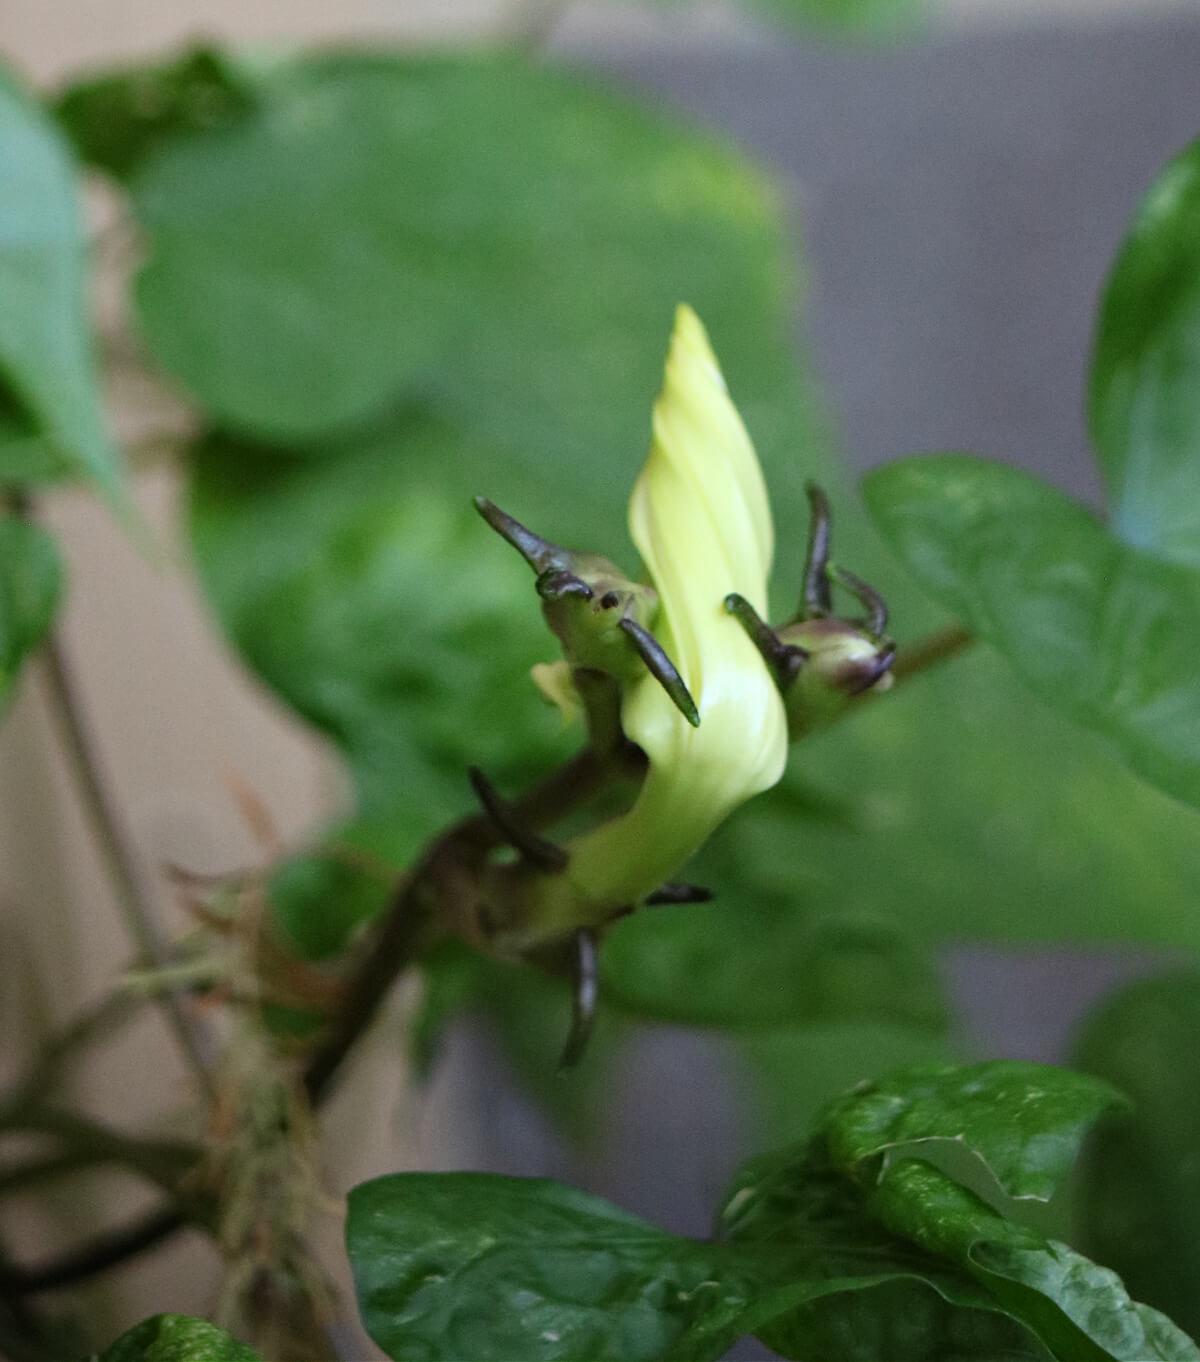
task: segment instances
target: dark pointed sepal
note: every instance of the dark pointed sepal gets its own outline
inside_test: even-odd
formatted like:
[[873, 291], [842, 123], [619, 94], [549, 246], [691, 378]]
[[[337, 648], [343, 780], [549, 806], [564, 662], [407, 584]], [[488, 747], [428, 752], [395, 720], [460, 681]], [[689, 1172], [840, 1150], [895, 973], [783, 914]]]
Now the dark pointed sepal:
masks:
[[828, 570], [832, 522], [829, 501], [823, 490], [810, 480], [805, 486], [811, 512], [809, 538], [802, 583], [802, 614], [808, 618], [820, 618], [832, 613], [832, 599]]
[[522, 826], [511, 805], [500, 796], [497, 790], [478, 767], [471, 766], [468, 773], [474, 791], [492, 824], [507, 844], [513, 847], [526, 862], [537, 869], [550, 873], [558, 873], [564, 870], [568, 862], [568, 854], [563, 848]]
[[708, 902], [713, 899], [713, 892], [705, 887], [688, 883], [674, 882], [666, 882], [645, 899], [645, 904], [649, 906], [661, 906], [683, 904], [694, 904]]
[[575, 1067], [584, 1054], [593, 1029], [599, 994], [599, 949], [597, 934], [589, 928], [580, 928], [574, 934], [572, 968], [573, 1002], [571, 1026], [559, 1062], [559, 1071]]
[[630, 617], [621, 618], [618, 626], [630, 639], [638, 654], [654, 678], [659, 682], [679, 711], [693, 728], [700, 725], [700, 717], [696, 704], [679, 672], [667, 654], [651, 633]]
[[888, 608], [881, 595], [872, 587], [855, 574], [839, 566], [831, 564], [828, 569], [829, 577], [856, 598], [865, 609], [866, 615], [862, 622], [864, 627], [872, 636], [882, 639], [887, 626], [888, 616]]
[[477, 495], [474, 499], [474, 505], [486, 522], [521, 554], [529, 565], [541, 576], [555, 570], [567, 571], [571, 556], [568, 550], [534, 533], [486, 498]]
[[724, 598], [724, 609], [738, 621], [762, 656], [781, 693], [785, 693], [795, 680], [810, 654], [798, 645], [783, 643], [776, 634], [761, 618], [750, 603], [738, 593], [731, 593]]

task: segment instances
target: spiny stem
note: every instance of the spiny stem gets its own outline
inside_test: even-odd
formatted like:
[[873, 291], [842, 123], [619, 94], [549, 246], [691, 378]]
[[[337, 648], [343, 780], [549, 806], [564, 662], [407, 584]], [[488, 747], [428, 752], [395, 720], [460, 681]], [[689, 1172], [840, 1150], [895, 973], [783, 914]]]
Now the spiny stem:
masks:
[[[44, 644], [42, 654], [47, 698], [73, 771], [81, 801], [116, 894], [129, 935], [143, 957], [159, 969], [170, 964], [170, 952], [158, 926], [153, 905], [143, 889], [139, 871], [123, 831], [117, 809], [101, 773], [58, 632], [52, 631]], [[185, 1010], [179, 990], [165, 991], [159, 1003], [206, 1098], [215, 1095], [210, 1071], [212, 1049], [205, 1031]]]
[[[425, 896], [440, 876], [482, 861], [502, 840], [490, 819], [481, 813], [458, 822], [432, 842], [411, 873], [399, 884], [373, 943], [347, 981], [343, 1004], [323, 1043], [310, 1058], [301, 1082], [310, 1101], [318, 1107], [329, 1092], [331, 1081], [374, 1016], [394, 981], [416, 959], [432, 917]], [[538, 830], [577, 810], [612, 780], [634, 778], [645, 770], [645, 754], [623, 738], [603, 679], [579, 673], [592, 739], [588, 747], [542, 780], [511, 806], [524, 825]], [[17, 1296], [67, 1286], [117, 1266], [175, 1233], [187, 1223], [180, 1210], [169, 1206], [132, 1225], [100, 1237], [53, 1262], [32, 1268], [0, 1268], [0, 1287]], [[973, 639], [962, 626], [950, 626], [900, 651], [893, 671], [904, 680], [960, 653]]]

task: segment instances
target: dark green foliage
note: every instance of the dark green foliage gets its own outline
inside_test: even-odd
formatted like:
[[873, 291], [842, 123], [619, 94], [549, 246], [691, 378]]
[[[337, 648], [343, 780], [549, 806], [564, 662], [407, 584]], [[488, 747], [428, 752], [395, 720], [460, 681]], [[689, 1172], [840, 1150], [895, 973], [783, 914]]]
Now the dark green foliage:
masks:
[[1086, 1146], [1078, 1202], [1082, 1246], [1119, 1271], [1132, 1292], [1167, 1312], [1194, 1335], [1200, 1332], [1200, 1172], [1195, 1153], [1200, 1136], [1200, 1085], [1196, 1080], [1195, 1054], [1200, 1030], [1200, 976], [1188, 970], [1138, 981], [1105, 1002], [1089, 1020], [1075, 1050], [1077, 1065], [1120, 1086], [1133, 1100], [1133, 1109], [1103, 1121]]
[[85, 163], [123, 180], [158, 146], [191, 131], [203, 132], [231, 122], [256, 107], [256, 84], [250, 71], [242, 69], [237, 58], [221, 50], [200, 46], [161, 66], [140, 66], [87, 79], [70, 86], [57, 100], [53, 111]]
[[205, 1320], [176, 1314], [162, 1314], [146, 1320], [124, 1334], [99, 1355], [98, 1362], [262, 1362], [258, 1354], [246, 1344], [238, 1342], [223, 1330]]

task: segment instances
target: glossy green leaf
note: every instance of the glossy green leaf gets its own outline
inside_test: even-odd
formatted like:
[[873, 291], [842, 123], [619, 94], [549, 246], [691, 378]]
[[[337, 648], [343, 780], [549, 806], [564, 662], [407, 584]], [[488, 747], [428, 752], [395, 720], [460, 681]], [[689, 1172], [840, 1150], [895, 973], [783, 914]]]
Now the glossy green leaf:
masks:
[[1144, 1362], [1148, 1359], [1200, 1359], [1198, 1346], [1159, 1312], [1131, 1300], [1118, 1276], [1070, 1249], [1004, 1217], [980, 1198], [928, 1164], [909, 1158], [887, 1165], [869, 1199], [872, 1208], [889, 1231], [910, 1238], [925, 1251], [967, 1270], [1011, 1313], [1026, 1322], [1057, 1357], [1082, 1362], [1086, 1359], [1119, 1359], [1123, 1362]]
[[[608, 1359], [669, 1358], [683, 1361], [718, 1357], [743, 1332], [762, 1329], [817, 1300], [920, 1274], [928, 1260], [904, 1245], [899, 1265], [878, 1257], [878, 1231], [864, 1250], [837, 1246], [831, 1227], [812, 1224], [790, 1241], [704, 1243], [668, 1234], [582, 1192], [549, 1181], [476, 1174], [397, 1174], [358, 1186], [350, 1194], [347, 1241], [363, 1322], [374, 1340], [394, 1359]], [[986, 1297], [970, 1280], [937, 1272], [939, 1283], [954, 1299], [988, 1308]], [[1011, 1321], [1002, 1322], [1005, 1339], [1017, 1333]], [[842, 1277], [842, 1269], [867, 1276]]]
[[1, 516], [0, 521], [0, 706], [6, 701], [22, 661], [40, 642], [50, 627], [59, 601], [61, 582], [59, 559], [53, 540], [40, 527], [10, 516]]
[[44, 447], [16, 452], [0, 430], [0, 469], [6, 467], [22, 481], [33, 475], [73, 473], [90, 477], [114, 500], [122, 498], [119, 463], [103, 424], [88, 334], [84, 240], [74, 167], [68, 150], [48, 114], [0, 68], [0, 297], [0, 408], [10, 429], [15, 426], [23, 440], [36, 439], [51, 447], [53, 459]]
[[1085, 1135], [1103, 1113], [1122, 1103], [1119, 1094], [1105, 1081], [1046, 1065], [1002, 1060], [968, 1065], [939, 1065], [905, 1070], [858, 1086], [832, 1106], [823, 1118], [834, 1162], [852, 1174], [872, 1178], [875, 1159], [897, 1146], [946, 1139], [963, 1144], [984, 1162], [1009, 1197], [1048, 1200], [1076, 1158]]
[[1117, 1085], [1132, 1098], [1133, 1110], [1103, 1122], [1085, 1147], [1078, 1200], [1081, 1246], [1119, 1272], [1134, 1294], [1161, 1309], [1196, 1336], [1200, 1328], [1200, 1169], [1195, 1154], [1200, 1138], [1200, 1087], [1195, 1080], [1195, 1055], [1200, 1036], [1200, 974], [1179, 972], [1137, 981], [1104, 1003], [1088, 1022], [1075, 1050], [1075, 1064]]
[[98, 1362], [262, 1362], [258, 1354], [247, 1345], [236, 1340], [225, 1331], [205, 1320], [176, 1314], [160, 1314], [144, 1321], [124, 1334], [99, 1355]]
[[722, 1243], [757, 1246], [781, 1256], [797, 1255], [802, 1271], [825, 1280], [828, 1289], [783, 1311], [770, 1301], [755, 1324], [755, 1333], [786, 1357], [849, 1357], [865, 1359], [913, 1359], [946, 1356], [990, 1358], [1046, 1356], [1034, 1337], [989, 1294], [968, 1276], [884, 1228], [870, 1212], [865, 1193], [831, 1164], [825, 1136], [821, 1135], [751, 1160], [737, 1172], [720, 1213], [717, 1229]]
[[249, 72], [243, 70], [236, 57], [213, 47], [199, 46], [162, 65], [135, 67], [82, 80], [69, 86], [55, 101], [54, 112], [83, 162], [124, 180], [160, 144], [187, 133], [211, 130], [226, 125], [256, 107], [256, 89]]
[[308, 440], [387, 419], [400, 403], [420, 401], [454, 413], [473, 438], [522, 457], [543, 456], [573, 470], [616, 449], [636, 455], [643, 446], [669, 318], [682, 297], [702, 311], [717, 294], [749, 311], [776, 282], [776, 251], [751, 255], [752, 243], [769, 244], [762, 183], [728, 154], [566, 74], [504, 58], [421, 59], [377, 55], [333, 57], [298, 63], [268, 83], [259, 113], [211, 135], [179, 139], [135, 174], [130, 190], [151, 251], [135, 290], [142, 330], [157, 359], [210, 411], [231, 425], [273, 439]]
[[1032, 690], [1085, 726], [1104, 735], [1134, 771], [1190, 805], [1200, 805], [1200, 677], [1196, 672], [1193, 640], [1200, 628], [1200, 573], [1119, 542], [1080, 505], [1020, 471], [958, 454], [911, 458], [873, 472], [865, 482], [865, 495], [882, 532], [922, 585], [984, 639], [997, 647]]
[[1119, 253], [1101, 302], [1090, 382], [1089, 409], [1091, 431], [1108, 486], [1110, 522], [1126, 543], [1200, 569], [1200, 145], [1197, 141], [1169, 163], [1154, 182]]
[[660, 1231], [596, 1198], [550, 1181], [475, 1174], [397, 1174], [358, 1186], [350, 1193], [347, 1244], [364, 1325], [377, 1344], [393, 1359], [605, 1359], [718, 1357], [737, 1335], [736, 1317], [748, 1298], [747, 1284], [720, 1279], [720, 1250]]

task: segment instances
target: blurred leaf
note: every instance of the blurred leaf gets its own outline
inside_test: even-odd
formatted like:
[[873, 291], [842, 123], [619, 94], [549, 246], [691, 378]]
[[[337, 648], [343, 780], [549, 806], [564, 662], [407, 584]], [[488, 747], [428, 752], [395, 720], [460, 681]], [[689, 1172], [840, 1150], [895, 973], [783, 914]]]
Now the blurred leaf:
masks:
[[7, 700], [20, 665], [26, 656], [39, 644], [51, 625], [59, 600], [61, 584], [60, 564], [54, 541], [39, 527], [11, 516], [0, 516], [0, 707]]
[[887, 921], [846, 916], [822, 919], [785, 896], [739, 899], [652, 909], [617, 925], [606, 940], [603, 956], [605, 997], [640, 1015], [687, 1023], [734, 1027], [774, 1027], [808, 1021], [873, 1018], [939, 1030], [947, 1021], [940, 984], [930, 958]]
[[192, 508], [193, 542], [211, 599], [234, 639], [256, 671], [344, 750], [371, 825], [388, 840], [388, 860], [401, 866], [426, 837], [472, 805], [466, 767], [478, 762], [498, 781], [532, 777], [565, 748], [560, 718], [543, 703], [527, 674], [531, 665], [553, 654], [527, 567], [485, 527], [467, 499], [445, 491], [442, 481], [472, 480], [465, 467], [468, 451], [447, 432], [417, 420], [396, 435], [322, 460], [299, 464], [248, 450], [235, 441], [215, 437], [196, 453]]
[[124, 1334], [99, 1355], [97, 1362], [260, 1362], [259, 1355], [248, 1346], [235, 1340], [223, 1330], [205, 1320], [176, 1314], [160, 1314], [144, 1321]]
[[897, 1146], [926, 1141], [950, 1140], [961, 1143], [983, 1160], [1009, 1197], [1048, 1200], [1075, 1160], [1086, 1133], [1103, 1113], [1122, 1103], [1119, 1094], [1106, 1083], [1092, 1077], [1034, 1063], [999, 1060], [975, 1064], [917, 1067], [859, 1085], [825, 1112], [823, 1121], [834, 1162], [866, 1181], [875, 1174], [864, 1166]]
[[[84, 241], [74, 170], [70, 154], [48, 115], [0, 67], [0, 298], [0, 427], [0, 469], [8, 467], [18, 479], [71, 472], [92, 478], [114, 502], [124, 504], [119, 462], [103, 425], [88, 338]], [[15, 429], [21, 447], [14, 451], [8, 432]], [[46, 444], [32, 447], [30, 438]]]
[[1108, 739], [1134, 771], [1183, 801], [1200, 807], [1200, 676], [1196, 671], [1193, 639], [1200, 631], [1200, 573], [1116, 541], [1082, 506], [1018, 470], [960, 455], [936, 455], [907, 459], [873, 472], [865, 482], [865, 493], [880, 529], [923, 586], [977, 633], [1001, 651], [1019, 675], [1042, 698]]
[[1116, 533], [1129, 544], [1200, 569], [1200, 142], [1194, 143], [1164, 167], [1144, 201], [1116, 261], [1101, 303], [1090, 384], [1090, 426], [1108, 486], [1110, 520]]
[[1119, 1359], [1123, 1362], [1144, 1362], [1148, 1359], [1198, 1359], [1200, 1348], [1159, 1312], [1130, 1300], [1118, 1276], [1065, 1246], [1004, 1218], [980, 1198], [928, 1164], [911, 1158], [887, 1165], [870, 1197], [870, 1204], [888, 1230], [907, 1237], [927, 1251], [961, 1266], [983, 1284], [1006, 1309], [1029, 1325], [1057, 1357], [1082, 1362], [1086, 1359]]
[[763, 1142], [792, 1142], [813, 1124], [816, 1117], [827, 1104], [854, 1085], [898, 1069], [946, 1061], [950, 1056], [947, 1038], [941, 1034], [879, 1022], [847, 1021], [740, 1032], [736, 1043], [745, 1062], [753, 1088], [749, 1099], [765, 1136]]
[[929, 7], [927, 0], [757, 0], [758, 6], [783, 19], [818, 30], [830, 36], [845, 36], [863, 38], [886, 38], [908, 33], [918, 28], [928, 15]]
[[197, 46], [174, 60], [155, 66], [137, 66], [76, 82], [60, 94], [54, 105], [55, 115], [71, 140], [81, 160], [122, 180], [161, 144], [182, 134], [221, 127], [254, 108], [256, 97], [253, 82], [234, 57], [213, 47]]
[[269, 897], [276, 917], [303, 958], [319, 961], [346, 948], [357, 928], [384, 911], [419, 844], [411, 824], [411, 805], [398, 807], [342, 824], [328, 831], [317, 846], [289, 858], [276, 867], [269, 883]]
[[1085, 1249], [1117, 1270], [1134, 1294], [1163, 1310], [1194, 1334], [1200, 1333], [1200, 1186], [1200, 1089], [1195, 1076], [1195, 1056], [1200, 1037], [1200, 974], [1177, 973], [1138, 981], [1107, 1001], [1088, 1022], [1075, 1051], [1078, 1066], [1119, 1086], [1133, 1100], [1133, 1110], [1103, 1122], [1086, 1145], [1078, 1201], [1081, 1235]]
[[272, 440], [309, 441], [386, 419], [399, 403], [420, 399], [452, 412], [473, 441], [561, 470], [563, 494], [583, 495], [575, 474], [613, 449], [628, 458], [641, 449], [674, 303], [685, 297], [717, 325], [726, 309], [752, 315], [778, 290], [779, 253], [761, 181], [727, 153], [569, 75], [498, 57], [419, 59], [388, 55], [345, 55], [297, 63], [268, 83], [261, 111], [211, 135], [177, 139], [142, 167], [131, 183], [134, 208], [149, 240], [149, 256], [135, 290], [142, 328], [155, 357], [212, 413], [230, 425]]

